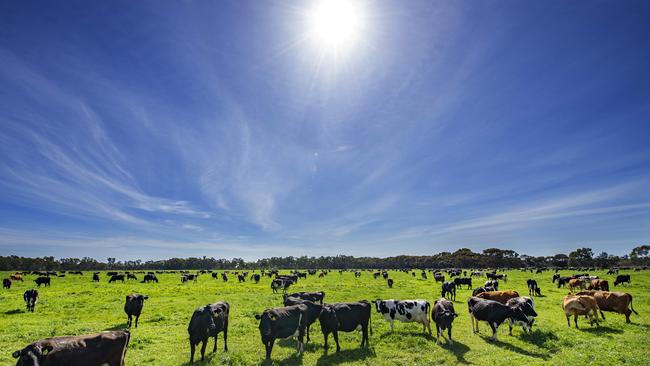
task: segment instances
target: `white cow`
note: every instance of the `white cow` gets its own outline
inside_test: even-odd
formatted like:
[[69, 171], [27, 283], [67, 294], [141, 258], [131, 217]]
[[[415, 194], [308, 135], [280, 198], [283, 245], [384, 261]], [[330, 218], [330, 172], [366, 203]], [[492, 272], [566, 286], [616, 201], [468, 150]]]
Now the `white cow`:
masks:
[[375, 303], [377, 312], [383, 314], [384, 318], [390, 322], [391, 333], [394, 328], [394, 321], [397, 320], [403, 322], [417, 322], [423, 324], [423, 331], [428, 330], [429, 335], [432, 334], [430, 326], [429, 314], [431, 306], [427, 300], [394, 300], [376, 300]]

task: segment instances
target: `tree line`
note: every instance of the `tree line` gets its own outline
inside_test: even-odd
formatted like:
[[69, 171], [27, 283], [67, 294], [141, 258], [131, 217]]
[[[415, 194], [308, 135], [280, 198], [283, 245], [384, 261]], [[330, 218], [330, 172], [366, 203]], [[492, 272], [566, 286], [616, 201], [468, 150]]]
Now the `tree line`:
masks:
[[595, 256], [591, 248], [581, 248], [566, 254], [557, 254], [550, 256], [531, 256], [497, 248], [488, 248], [479, 253], [466, 248], [460, 249], [454, 252], [442, 252], [434, 255], [418, 256], [403, 255], [383, 258], [369, 257], [356, 257], [343, 255], [312, 257], [306, 256], [296, 257], [292, 256], [267, 258], [247, 262], [241, 258], [221, 259], [202, 257], [176, 258], [144, 261], [140, 260], [118, 261], [114, 258], [108, 258], [104, 263], [90, 257], [78, 258], [56, 258], [52, 256], [38, 257], [0, 256], [0, 270], [5, 271], [21, 270], [26, 271], [51, 271], [126, 270], [197, 270], [206, 269], [221, 270], [252, 269], [422, 269], [449, 268], [533, 268], [548, 267], [557, 268], [580, 267], [591, 267], [608, 268], [620, 266], [650, 266], [650, 245], [641, 245], [633, 249], [628, 255], [618, 256], [602, 252]]

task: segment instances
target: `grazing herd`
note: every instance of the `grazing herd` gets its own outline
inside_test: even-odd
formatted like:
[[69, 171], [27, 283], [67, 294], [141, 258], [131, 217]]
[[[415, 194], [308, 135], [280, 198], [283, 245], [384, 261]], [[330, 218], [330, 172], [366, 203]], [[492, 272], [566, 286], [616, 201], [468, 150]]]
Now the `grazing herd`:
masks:
[[[496, 341], [499, 327], [508, 320], [510, 335], [515, 326], [520, 325], [525, 333], [530, 333], [537, 315], [533, 298], [542, 295], [536, 279], [527, 279], [528, 296], [522, 296], [515, 290], [498, 290], [500, 281], [507, 282], [507, 275], [486, 271], [487, 280], [482, 287], [472, 288], [472, 277], [482, 275], [482, 271], [473, 271], [470, 277], [458, 277], [462, 272], [458, 271], [447, 271], [454, 280], [445, 282], [445, 276], [437, 271], [432, 274], [436, 282], [442, 282], [440, 298], [431, 303], [423, 299], [414, 300], [376, 299], [374, 305], [376, 312], [388, 322], [393, 333], [396, 321], [406, 323], [415, 322], [421, 324], [424, 334], [432, 335], [431, 320], [436, 326], [436, 345], [441, 343], [440, 337], [452, 346], [452, 324], [459, 315], [454, 308], [457, 290], [463, 286], [473, 291], [467, 302], [473, 333], [479, 333], [479, 322], [486, 322], [492, 331], [490, 339]], [[301, 278], [307, 278], [307, 273], [295, 271], [287, 275], [281, 275], [276, 271], [262, 271], [262, 275], [255, 273], [248, 278], [257, 284], [264, 275], [271, 277], [271, 287], [273, 294], [282, 290], [282, 307], [269, 308], [253, 316], [259, 321], [260, 338], [265, 348], [266, 359], [270, 360], [275, 340], [296, 337], [296, 351], [303, 354], [306, 341], [310, 342], [310, 327], [318, 320], [324, 341], [324, 349], [328, 350], [328, 338], [331, 333], [336, 344], [336, 352], [340, 351], [339, 332], [361, 331], [361, 347], [367, 347], [372, 330], [371, 302], [366, 300], [351, 302], [325, 303], [325, 291], [288, 293], [287, 289]], [[12, 354], [18, 365], [99, 365], [122, 366], [130, 335], [129, 330], [114, 330], [90, 335], [48, 338], [30, 344]], [[603, 311], [623, 314], [629, 324], [631, 313], [638, 314], [632, 305], [632, 294], [621, 292], [609, 292], [609, 281], [584, 273], [562, 278], [557, 272], [551, 279], [558, 287], [567, 286], [571, 292], [561, 303], [569, 328], [572, 315], [577, 329], [578, 319], [582, 315], [592, 324], [599, 325], [599, 314], [605, 320]], [[209, 338], [214, 338], [213, 352], [217, 351], [217, 336], [223, 332], [224, 351], [228, 351], [228, 330], [231, 307], [228, 302], [221, 301], [196, 308], [189, 322], [190, 363], [194, 362], [196, 346], [200, 344], [201, 361], [203, 361]], [[138, 327], [138, 321], [148, 296], [140, 294], [128, 294], [124, 306], [128, 327]], [[24, 292], [23, 298], [29, 312], [33, 312], [40, 295], [35, 288]], [[109, 283], [137, 280], [136, 274], [109, 272]], [[9, 290], [13, 281], [23, 281], [23, 274], [16, 273], [3, 280], [3, 288]], [[382, 277], [391, 289], [395, 283], [386, 270], [372, 274], [375, 279]], [[51, 287], [51, 277], [47, 274], [34, 279], [37, 286]], [[630, 284], [630, 275], [617, 275], [614, 286]], [[143, 283], [159, 283], [154, 272], [143, 275]], [[182, 272], [181, 282], [196, 281], [199, 275]], [[234, 273], [239, 282], [245, 282], [249, 272]], [[94, 272], [92, 282], [99, 282], [99, 272]], [[227, 272], [223, 272], [220, 277], [224, 282], [228, 280]], [[330, 271], [322, 270], [318, 277], [324, 277]], [[427, 281], [426, 272], [422, 270], [420, 278]], [[361, 277], [361, 271], [354, 271], [355, 278]], [[219, 278], [218, 273], [211, 273], [214, 280]]]

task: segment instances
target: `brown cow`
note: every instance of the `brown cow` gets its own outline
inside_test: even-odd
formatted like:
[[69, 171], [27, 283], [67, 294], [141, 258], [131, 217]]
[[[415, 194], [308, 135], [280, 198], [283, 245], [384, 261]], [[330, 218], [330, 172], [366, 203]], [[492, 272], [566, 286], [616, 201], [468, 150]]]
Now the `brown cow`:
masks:
[[638, 315], [638, 313], [632, 308], [632, 297], [630, 294], [622, 292], [594, 291], [582, 291], [576, 295], [586, 295], [594, 297], [598, 305], [600, 313], [603, 319], [606, 319], [602, 311], [609, 311], [626, 315], [626, 323], [630, 323], [629, 315], [633, 312]]
[[588, 286], [587, 285], [587, 290], [596, 290], [609, 291], [609, 284], [607, 280], [595, 279], [594, 278]]
[[10, 274], [10, 279], [14, 281], [21, 281], [22, 283], [23, 279], [23, 276], [20, 274], [12, 274], [11, 276]]
[[564, 297], [562, 306], [567, 319], [567, 323], [570, 329], [570, 316], [574, 315], [575, 328], [578, 328], [577, 317], [581, 315], [589, 316], [591, 326], [595, 322], [598, 327], [598, 311], [599, 309], [595, 297], [579, 295], [581, 296], [568, 295]]
[[579, 288], [584, 290], [585, 288], [585, 281], [582, 279], [570, 279], [568, 285], [569, 285], [569, 289], [572, 293], [574, 288], [579, 287]]
[[57, 337], [44, 339], [30, 344], [21, 350], [13, 352], [12, 356], [18, 359], [18, 365], [86, 366], [124, 366], [124, 357], [131, 333], [127, 329], [119, 331], [110, 331], [89, 335]]
[[511, 290], [504, 291], [489, 291], [480, 293], [475, 296], [483, 299], [492, 300], [505, 304], [509, 300], [520, 296], [517, 291]]

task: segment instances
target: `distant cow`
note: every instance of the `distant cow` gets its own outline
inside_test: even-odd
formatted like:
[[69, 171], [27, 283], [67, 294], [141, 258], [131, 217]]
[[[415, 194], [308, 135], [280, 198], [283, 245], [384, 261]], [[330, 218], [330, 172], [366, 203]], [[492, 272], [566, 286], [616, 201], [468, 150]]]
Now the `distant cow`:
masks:
[[603, 311], [613, 312], [625, 315], [627, 324], [631, 322], [629, 317], [633, 311], [637, 315], [639, 314], [632, 308], [632, 295], [627, 293], [619, 292], [597, 291], [585, 291], [577, 293], [577, 295], [586, 295], [594, 297], [598, 306], [601, 315], [604, 321], [605, 317]]
[[10, 274], [10, 279], [14, 281], [19, 281], [23, 282], [23, 276], [20, 274], [12, 274], [11, 276]]
[[122, 274], [118, 274], [120, 275], [112, 275], [110, 279], [109, 278], [109, 283], [112, 283], [118, 281], [124, 282], [124, 275]]
[[487, 278], [493, 280], [503, 280], [505, 283], [507, 280], [507, 274], [498, 274], [487, 272], [486, 275]]
[[491, 291], [480, 293], [476, 297], [488, 300], [496, 301], [502, 304], [506, 304], [507, 301], [513, 298], [519, 297], [519, 293], [515, 291], [511, 290], [504, 291]]
[[142, 283], [148, 283], [153, 282], [158, 283], [157, 275], [149, 273], [144, 276]]
[[456, 286], [454, 282], [445, 282], [442, 285], [441, 294], [442, 298], [450, 299], [451, 301], [452, 297], [454, 302], [456, 298]]
[[512, 330], [514, 325], [517, 324], [521, 325], [524, 331], [530, 332], [536, 316], [537, 318], [537, 314], [534, 308], [534, 303], [531, 297], [518, 297], [510, 299], [506, 302], [506, 305], [514, 309], [521, 309], [528, 320], [524, 322], [517, 320], [509, 319], [509, 334], [512, 335]]
[[461, 277], [453, 279], [455, 284], [459, 289], [461, 285], [465, 285], [468, 286], [468, 289], [473, 287], [472, 285], [472, 281], [471, 277], [469, 278], [459, 278]]
[[51, 282], [51, 278], [49, 277], [38, 277], [35, 281], [35, 282], [39, 288], [42, 285], [49, 287]]
[[242, 274], [241, 274], [236, 277], [238, 277], [238, 281], [239, 283], [244, 282], [246, 281], [245, 276]]
[[5, 289], [9, 289], [11, 288], [11, 284], [12, 284], [11, 280], [7, 278], [3, 279], [3, 288]]
[[567, 284], [569, 283], [569, 281], [573, 278], [569, 277], [560, 277], [558, 280], [558, 284], [557, 286], [558, 288], [563, 287]]
[[12, 356], [17, 359], [17, 366], [64, 366], [123, 366], [126, 349], [130, 336], [128, 329], [118, 331], [110, 331], [89, 335], [47, 338], [30, 344], [21, 350], [13, 352]]
[[131, 279], [136, 280], [137, 280], [137, 276], [136, 278], [135, 274], [133, 274], [129, 273], [128, 275], [127, 273], [127, 280]]
[[323, 301], [325, 296], [325, 292], [321, 291], [317, 292], [299, 292], [288, 295], [284, 294], [283, 298], [292, 297], [310, 301], [317, 303], [323, 304]]
[[440, 273], [436, 272], [435, 274], [434, 272], [434, 280], [437, 282], [444, 282], [445, 280], [445, 276]]
[[499, 285], [499, 284], [498, 280], [489, 280], [485, 282], [484, 287], [490, 287], [494, 289], [496, 291], [498, 291]]
[[436, 340], [436, 344], [440, 344], [440, 335], [444, 340], [444, 330], [447, 329], [448, 331], [448, 342], [453, 345], [452, 334], [452, 326], [453, 320], [459, 315], [454, 311], [453, 303], [444, 298], [440, 298], [434, 302], [434, 307], [432, 312], [431, 317], [436, 325], [437, 335]]
[[476, 296], [481, 293], [486, 292], [492, 291], [496, 291], [496, 289], [492, 287], [478, 287], [474, 289], [473, 288], [472, 296]]
[[100, 281], [99, 274], [100, 273], [93, 273], [92, 281], [94, 282], [98, 282]]
[[610, 290], [608, 280], [594, 279], [593, 280], [592, 279], [587, 287], [587, 290], [595, 290], [608, 291]]
[[383, 315], [384, 319], [390, 322], [391, 333], [394, 328], [394, 321], [397, 320], [403, 322], [417, 322], [423, 324], [423, 331], [427, 331], [431, 336], [430, 319], [429, 321], [430, 303], [425, 300], [394, 300], [375, 300], [376, 311]]
[[389, 288], [392, 288], [394, 283], [394, 280], [390, 278], [387, 279], [387, 284]]
[[585, 281], [582, 279], [570, 279], [568, 285], [569, 285], [569, 289], [572, 293], [575, 288], [585, 289]]
[[34, 312], [35, 306], [38, 300], [39, 295], [37, 290], [33, 289], [31, 289], [24, 292], [23, 298], [26, 304], [27, 310], [31, 312]]
[[626, 275], [617, 275], [616, 279], [614, 283], [614, 286], [616, 286], [619, 284], [627, 283], [629, 285], [631, 282], [630, 275], [628, 274]]
[[193, 314], [188, 327], [189, 338], [191, 351], [190, 359], [190, 363], [193, 363], [196, 345], [201, 342], [202, 343], [201, 352], [201, 361], [204, 361], [205, 348], [210, 337], [214, 337], [214, 341], [213, 354], [217, 350], [217, 335], [222, 331], [224, 338], [224, 351], [228, 351], [227, 342], [229, 315], [229, 311], [230, 305], [226, 302], [218, 302], [213, 304], [209, 304], [203, 307], [196, 309]]
[[479, 332], [478, 325], [480, 321], [487, 321], [493, 332], [491, 339], [495, 341], [497, 340], [497, 332], [498, 328], [507, 318], [517, 322], [527, 322], [528, 319], [522, 310], [517, 308], [512, 308], [497, 301], [487, 300], [477, 297], [470, 297], [467, 302], [474, 334]]
[[590, 324], [593, 325], [594, 321], [598, 326], [598, 311], [599, 309], [595, 298], [591, 296], [579, 295], [566, 295], [563, 300], [563, 307], [569, 328], [570, 328], [570, 316], [573, 315], [574, 319], [575, 327], [578, 328], [577, 320], [579, 315], [584, 315], [590, 318]]
[[284, 288], [284, 281], [281, 279], [274, 279], [271, 283], [271, 288], [273, 292], [273, 293], [277, 293], [278, 290]]
[[128, 327], [130, 328], [132, 325], [132, 317], [135, 317], [135, 327], [138, 328], [138, 323], [139, 317], [143, 308], [144, 300], [148, 299], [148, 296], [143, 295], [139, 294], [129, 294], [131, 295], [126, 295], [126, 299], [124, 307], [124, 310], [127, 315], [128, 319]]
[[351, 332], [361, 327], [362, 335], [361, 347], [368, 346], [368, 332], [370, 327], [371, 317], [371, 306], [368, 301], [363, 300], [358, 302], [328, 304], [324, 305], [323, 309], [319, 317], [319, 319], [325, 342], [324, 347], [327, 351], [328, 345], [328, 335], [332, 332], [336, 345], [336, 352], [340, 351], [338, 336], [338, 331]]
[[228, 281], [228, 277], [226, 273], [225, 272], [221, 274], [221, 275], [223, 282], [227, 282]]
[[255, 283], [259, 283], [259, 282], [261, 278], [260, 274], [254, 274], [250, 277]]
[[427, 275], [425, 271], [422, 271], [421, 274], [422, 279], [427, 280]]
[[530, 296], [541, 295], [541, 292], [539, 288], [536, 280], [532, 279], [528, 279], [527, 281], [527, 285], [529, 292], [529, 294]]
[[555, 273], [552, 278], [552, 283], [554, 283], [561, 278], [561, 277], [559, 273]]
[[308, 309], [307, 305], [301, 304], [272, 309], [266, 309], [261, 315], [257, 314], [254, 317], [260, 321], [259, 328], [262, 342], [265, 346], [266, 350], [266, 360], [270, 359], [273, 346], [276, 339], [281, 338], [288, 338], [297, 334], [298, 337], [297, 350], [301, 354], [304, 350], [303, 341], [308, 317], [307, 313]]

